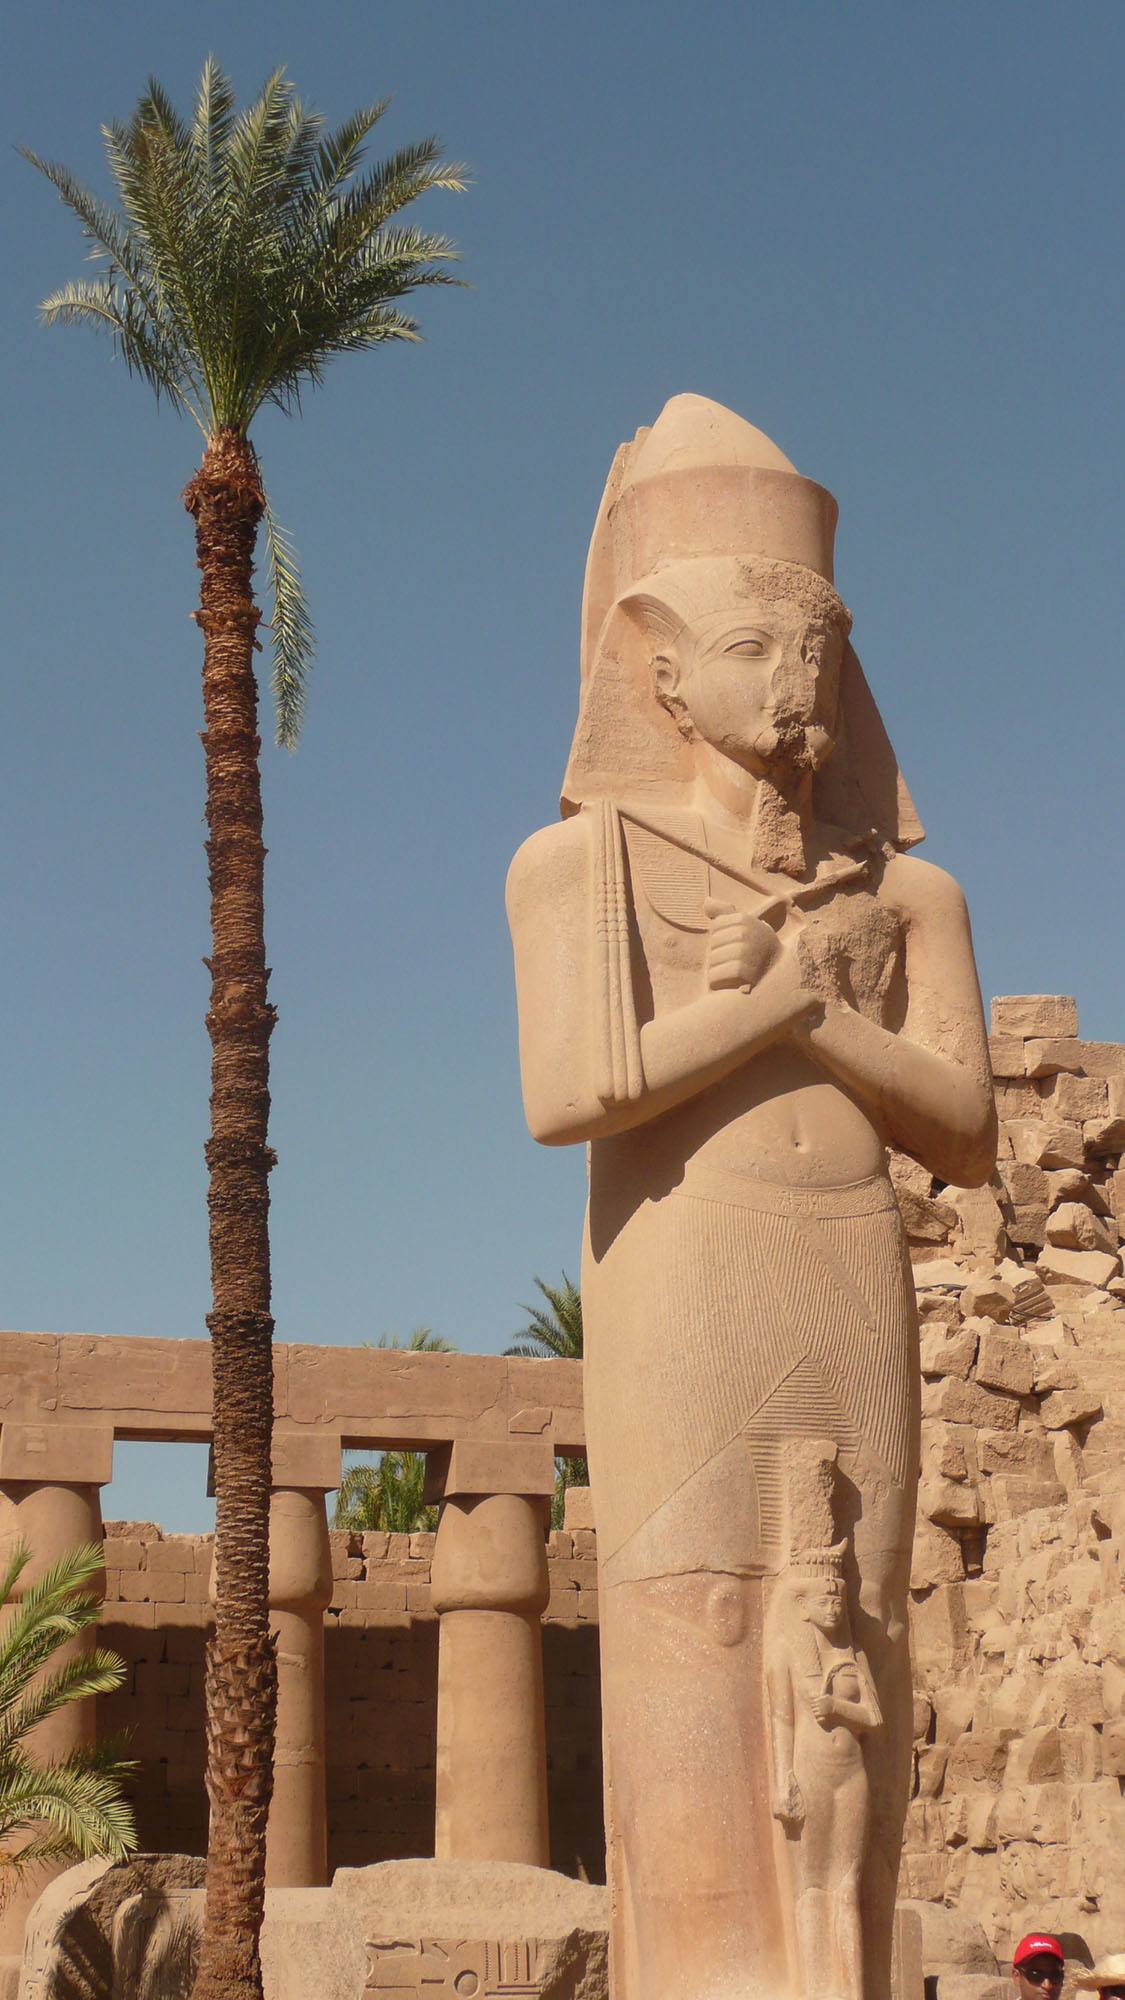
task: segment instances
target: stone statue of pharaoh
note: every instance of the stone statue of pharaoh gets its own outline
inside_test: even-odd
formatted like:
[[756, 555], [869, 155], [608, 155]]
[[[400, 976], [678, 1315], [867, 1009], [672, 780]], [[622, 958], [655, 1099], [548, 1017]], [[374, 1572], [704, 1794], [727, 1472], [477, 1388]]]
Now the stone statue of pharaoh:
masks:
[[[590, 1183], [583, 1275], [587, 1441], [598, 1533], [614, 2000], [887, 2000], [895, 1886], [912, 1739], [906, 1611], [919, 1426], [915, 1296], [885, 1153], [894, 1144], [955, 1184], [978, 1185], [993, 1167], [996, 1119], [965, 901], [945, 873], [905, 854], [922, 832], [849, 637], [850, 617], [832, 584], [835, 503], [750, 425], [706, 399], [681, 395], [615, 459], [591, 544], [584, 609], [582, 701], [558, 825], [533, 834], [512, 862], [507, 899], [515, 952], [524, 1099], [531, 1132], [545, 1144], [589, 1143]], [[870, 1687], [839, 1743], [843, 1762], [863, 1761], [866, 1787], [856, 1923], [863, 1984], [809, 1985], [792, 1912], [802, 1872], [782, 1863], [793, 1832], [776, 1820], [764, 1635], [770, 1595], [787, 1563], [786, 1454], [811, 1437], [833, 1444], [846, 1621]]]

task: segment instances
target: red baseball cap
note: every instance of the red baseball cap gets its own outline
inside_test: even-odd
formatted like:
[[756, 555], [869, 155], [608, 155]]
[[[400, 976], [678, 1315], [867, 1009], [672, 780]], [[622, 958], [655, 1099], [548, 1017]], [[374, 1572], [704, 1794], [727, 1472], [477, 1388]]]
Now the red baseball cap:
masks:
[[1060, 1963], [1065, 1965], [1065, 1956], [1060, 1941], [1056, 1938], [1048, 1935], [1032, 1933], [1023, 1937], [1018, 1944], [1013, 1955], [1012, 1964], [1016, 1967], [1036, 1957], [1047, 1956], [1057, 1959]]

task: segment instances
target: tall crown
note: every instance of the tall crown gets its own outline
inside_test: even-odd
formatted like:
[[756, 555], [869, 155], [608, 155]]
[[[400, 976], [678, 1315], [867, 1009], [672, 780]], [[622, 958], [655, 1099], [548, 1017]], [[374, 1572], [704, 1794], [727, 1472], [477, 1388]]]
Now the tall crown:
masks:
[[632, 443], [621, 447], [614, 461], [594, 531], [588, 559], [583, 620], [583, 678], [589, 670], [600, 629], [616, 597], [666, 563], [699, 556], [765, 556], [798, 563], [833, 582], [833, 549], [838, 507], [826, 489], [804, 477], [764, 433], [724, 406], [695, 394], [681, 394], [670, 398], [653, 427], [639, 430]]

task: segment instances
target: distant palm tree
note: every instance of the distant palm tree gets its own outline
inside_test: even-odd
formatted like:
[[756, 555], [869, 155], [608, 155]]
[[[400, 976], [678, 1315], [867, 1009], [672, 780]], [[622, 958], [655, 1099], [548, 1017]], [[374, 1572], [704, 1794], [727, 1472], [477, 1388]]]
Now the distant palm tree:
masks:
[[[507, 1355], [525, 1358], [553, 1358], [582, 1361], [584, 1352], [581, 1297], [579, 1289], [563, 1271], [561, 1286], [556, 1288], [537, 1277], [533, 1280], [550, 1310], [525, 1304], [521, 1307], [530, 1317], [521, 1339], [504, 1350]], [[564, 1519], [566, 1490], [572, 1486], [587, 1486], [590, 1480], [585, 1458], [565, 1459], [559, 1457], [556, 1461], [556, 1484], [551, 1509], [551, 1526], [560, 1529]]]
[[[436, 1526], [438, 1509], [424, 1502], [425, 1453], [388, 1450], [374, 1463], [367, 1462], [354, 1465], [344, 1472], [333, 1515], [333, 1529], [354, 1532], [380, 1531], [401, 1532], [432, 1531]], [[375, 1346], [407, 1352], [455, 1353], [455, 1345], [422, 1326], [414, 1330], [403, 1345], [396, 1334], [381, 1336]]]
[[193, 120], [183, 123], [162, 87], [152, 80], [130, 123], [102, 127], [122, 213], [100, 202], [63, 167], [25, 152], [79, 219], [102, 275], [64, 285], [42, 305], [48, 324], [84, 324], [108, 334], [128, 369], [197, 423], [205, 441], [201, 465], [185, 491], [200, 567], [206, 809], [211, 899], [211, 1134], [208, 1142], [217, 1618], [207, 1661], [207, 1790], [211, 1807], [204, 1939], [196, 2000], [262, 2000], [259, 1938], [264, 1907], [266, 1829], [271, 1793], [277, 1671], [268, 1612], [268, 1525], [271, 1479], [272, 1391], [268, 1177], [275, 1157], [267, 1142], [269, 1042], [276, 1011], [268, 1000], [263, 907], [264, 860], [257, 709], [254, 550], [263, 520], [273, 600], [273, 681], [279, 742], [295, 745], [313, 636], [290, 544], [271, 516], [249, 427], [267, 403], [292, 414], [335, 356], [419, 335], [398, 302], [420, 287], [452, 282], [444, 266], [454, 252], [446, 238], [391, 223], [423, 192], [464, 187], [463, 171], [440, 160], [437, 140], [425, 139], [359, 176], [364, 144], [387, 102], [362, 109], [331, 134], [303, 107], [280, 69], [240, 115], [230, 82], [210, 57], [202, 72]]
[[15, 1548], [0, 1581], [0, 1865], [0, 1901], [4, 1894], [3, 1876], [17, 1877], [36, 1864], [101, 1856], [121, 1861], [137, 1847], [132, 1811], [121, 1791], [121, 1782], [136, 1766], [122, 1758], [117, 1743], [100, 1742], [48, 1763], [28, 1754], [27, 1739], [38, 1724], [68, 1705], [120, 1687], [126, 1671], [118, 1655], [102, 1649], [80, 1650], [52, 1667], [53, 1654], [98, 1624], [101, 1598], [87, 1587], [105, 1564], [103, 1548], [92, 1544], [77, 1549], [54, 1564], [14, 1602], [17, 1585], [32, 1556], [22, 1543]]

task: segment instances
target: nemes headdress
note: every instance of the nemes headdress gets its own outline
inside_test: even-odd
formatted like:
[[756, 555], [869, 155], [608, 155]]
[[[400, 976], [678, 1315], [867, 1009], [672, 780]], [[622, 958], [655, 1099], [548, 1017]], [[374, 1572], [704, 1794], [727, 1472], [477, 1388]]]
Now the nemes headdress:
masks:
[[[641, 595], [691, 596], [689, 566], [714, 556], [794, 565], [831, 585], [837, 505], [827, 490], [803, 476], [763, 433], [721, 405], [696, 395], [680, 395], [669, 400], [654, 426], [642, 430], [615, 455], [596, 521], [588, 559], [582, 618], [581, 705], [561, 796], [564, 816], [589, 803], [628, 796], [673, 805], [686, 801], [692, 770], [690, 750], [656, 695], [650, 672], [651, 644], [630, 608]], [[924, 834], [858, 659], [848, 645], [842, 669], [836, 752], [814, 781], [817, 817], [855, 836], [905, 850]]]

